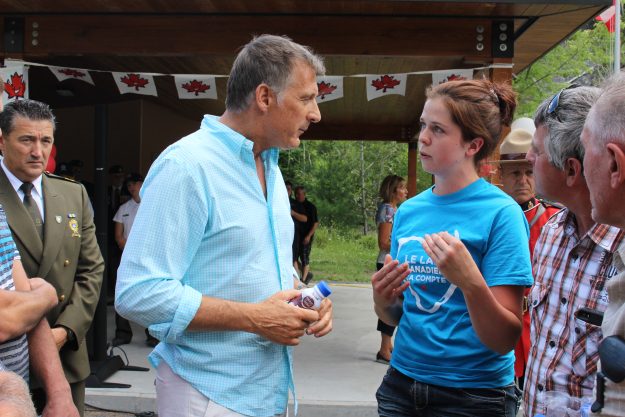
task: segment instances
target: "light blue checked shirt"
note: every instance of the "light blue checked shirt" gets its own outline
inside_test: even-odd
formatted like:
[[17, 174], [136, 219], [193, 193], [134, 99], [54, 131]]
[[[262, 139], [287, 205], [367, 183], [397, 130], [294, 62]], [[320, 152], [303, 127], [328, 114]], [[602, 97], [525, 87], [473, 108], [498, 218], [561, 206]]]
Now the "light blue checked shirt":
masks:
[[148, 358], [155, 368], [164, 360], [174, 372], [216, 403], [242, 414], [252, 416], [272, 416], [285, 412], [289, 389], [293, 389], [291, 349], [251, 333], [230, 331], [187, 332], [187, 327], [196, 314], [203, 295], [247, 303], [257, 303], [279, 291], [293, 288], [292, 243], [294, 230], [286, 188], [277, 164], [279, 151], [274, 148], [263, 152], [267, 190], [266, 200], [260, 185], [252, 151], [253, 143], [221, 123], [213, 116], [205, 116], [200, 129], [168, 147], [152, 165], [142, 188], [141, 204], [124, 250], [117, 281], [115, 307], [121, 315], [149, 328], [150, 333], [162, 341]]

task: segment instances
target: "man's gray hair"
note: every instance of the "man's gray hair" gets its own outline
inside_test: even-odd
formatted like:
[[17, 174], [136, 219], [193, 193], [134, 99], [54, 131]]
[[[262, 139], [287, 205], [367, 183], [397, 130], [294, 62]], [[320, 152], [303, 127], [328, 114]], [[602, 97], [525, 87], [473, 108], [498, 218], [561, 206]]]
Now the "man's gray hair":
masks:
[[14, 121], [17, 117], [21, 117], [35, 121], [51, 121], [54, 132], [56, 125], [56, 119], [50, 107], [46, 104], [35, 100], [25, 99], [21, 99], [12, 101], [4, 105], [4, 109], [0, 114], [0, 129], [5, 136], [11, 133], [14, 127]]
[[611, 141], [615, 141], [625, 145], [625, 72], [620, 72], [609, 78], [603, 87], [603, 91], [590, 111], [587, 118], [586, 127], [591, 133], [594, 140], [602, 144], [605, 144]]
[[257, 86], [263, 83], [267, 84], [277, 95], [288, 85], [293, 67], [298, 61], [306, 63], [314, 70], [317, 75], [325, 75], [325, 69], [323, 59], [307, 47], [297, 44], [286, 36], [262, 35], [253, 39], [240, 51], [235, 60], [228, 79], [227, 86], [226, 109], [235, 112], [245, 110], [250, 104]]
[[[601, 92], [600, 88], [583, 86], [564, 89], [559, 94], [557, 106], [553, 102], [555, 96], [551, 97], [540, 104], [534, 116], [534, 122], [536, 126], [545, 125], [547, 129], [547, 135], [545, 139], [545, 149], [550, 163], [561, 170], [565, 170], [565, 163], [568, 158], [575, 158], [582, 162], [584, 155], [584, 149], [580, 138], [586, 117], [591, 107], [595, 103]], [[548, 111], [551, 106], [553, 111]]]

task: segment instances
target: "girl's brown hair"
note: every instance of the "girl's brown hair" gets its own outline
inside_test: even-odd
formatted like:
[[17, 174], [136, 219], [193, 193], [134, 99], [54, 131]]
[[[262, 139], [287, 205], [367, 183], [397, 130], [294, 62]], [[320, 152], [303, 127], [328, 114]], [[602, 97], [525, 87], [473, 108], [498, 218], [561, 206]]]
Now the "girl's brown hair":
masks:
[[469, 142], [478, 137], [484, 138], [484, 144], [475, 156], [476, 167], [480, 161], [486, 159], [499, 144], [501, 137], [502, 126], [511, 124], [516, 106], [516, 94], [508, 84], [500, 83], [495, 83], [489, 80], [466, 80], [450, 81], [428, 89], [426, 95], [428, 99], [441, 98], [451, 114], [453, 120], [461, 129], [464, 141]]

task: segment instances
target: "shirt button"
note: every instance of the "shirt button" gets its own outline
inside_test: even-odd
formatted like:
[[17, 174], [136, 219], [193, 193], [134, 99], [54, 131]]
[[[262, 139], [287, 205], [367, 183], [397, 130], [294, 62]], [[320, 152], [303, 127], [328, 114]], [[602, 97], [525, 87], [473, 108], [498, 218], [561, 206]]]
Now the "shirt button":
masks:
[[65, 296], [66, 295], [62, 294], [60, 296], [59, 294], [58, 300], [59, 298], [59, 302], [63, 302], [65, 298]]
[[538, 302], [538, 300], [534, 300], [532, 303], [533, 306], [537, 306]]
[[565, 303], [566, 305], [567, 299], [563, 297], [561, 300], [561, 302], [564, 306]]
[[578, 254], [575, 252], [571, 254], [572, 259], [575, 261], [578, 259]]
[[549, 346], [553, 348], [554, 347], [556, 346], [555, 340], [554, 342], [553, 340], [549, 342]]
[[538, 384], [537, 387], [539, 391], [543, 391], [544, 389], [543, 385], [542, 384]]
[[578, 327], [575, 328], [575, 333], [578, 334], [582, 333], [581, 332], [581, 329]]
[[70, 262], [67, 258], [64, 262], [64, 266], [68, 266], [70, 263]]

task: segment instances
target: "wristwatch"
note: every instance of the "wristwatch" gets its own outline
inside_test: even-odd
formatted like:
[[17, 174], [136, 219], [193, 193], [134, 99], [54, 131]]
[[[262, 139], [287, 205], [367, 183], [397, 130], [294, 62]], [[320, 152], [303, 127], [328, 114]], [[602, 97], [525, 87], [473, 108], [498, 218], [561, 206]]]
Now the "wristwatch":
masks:
[[75, 334], [71, 329], [67, 327], [62, 325], [58, 325], [53, 328], [61, 328], [65, 330], [67, 334], [67, 340], [66, 345], [71, 345], [69, 346], [73, 348], [76, 344], [76, 338]]

